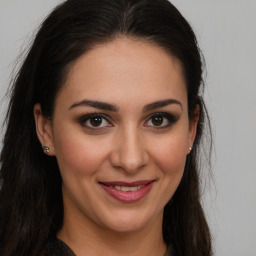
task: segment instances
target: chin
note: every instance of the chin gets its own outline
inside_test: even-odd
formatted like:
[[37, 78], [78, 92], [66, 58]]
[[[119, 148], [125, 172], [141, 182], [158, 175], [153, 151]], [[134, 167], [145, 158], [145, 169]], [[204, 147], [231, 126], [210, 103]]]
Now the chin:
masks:
[[159, 214], [160, 218], [156, 216], [143, 213], [141, 213], [138, 211], [133, 210], [135, 211], [130, 212], [126, 210], [125, 214], [115, 213], [114, 213], [108, 221], [104, 221], [107, 228], [115, 232], [121, 233], [125, 234], [126, 233], [138, 232], [145, 229], [150, 226], [154, 223], [162, 220], [162, 214]]

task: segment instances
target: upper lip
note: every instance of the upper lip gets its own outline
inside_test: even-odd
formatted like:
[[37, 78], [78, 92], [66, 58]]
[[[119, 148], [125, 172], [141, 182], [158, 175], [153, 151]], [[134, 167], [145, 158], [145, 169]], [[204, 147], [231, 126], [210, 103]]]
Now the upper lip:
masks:
[[155, 181], [156, 180], [140, 180], [138, 181], [131, 182], [115, 181], [106, 182], [104, 181], [100, 181], [99, 183], [104, 185], [111, 186], [122, 186], [129, 187], [140, 186], [147, 185]]

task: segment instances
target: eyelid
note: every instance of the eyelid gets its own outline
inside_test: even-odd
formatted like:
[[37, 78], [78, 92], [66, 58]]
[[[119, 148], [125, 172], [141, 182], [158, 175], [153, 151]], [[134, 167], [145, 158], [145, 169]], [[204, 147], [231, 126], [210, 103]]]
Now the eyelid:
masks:
[[110, 120], [111, 118], [107, 115], [102, 113], [96, 112], [95, 113], [91, 113], [85, 114], [83, 116], [78, 118], [78, 122], [85, 128], [92, 130], [100, 130], [105, 128], [109, 126], [100, 127], [96, 127], [85, 125], [85, 121], [86, 123], [90, 118], [97, 117], [101, 117], [101, 118], [106, 120], [112, 127], [113, 125], [113, 124]]
[[[92, 113], [85, 114], [79, 117], [77, 120], [80, 124], [82, 126], [87, 129], [91, 130], [95, 130], [95, 131], [104, 129], [109, 127], [113, 127], [114, 126], [114, 122], [111, 117], [110, 117], [106, 114], [104, 114], [100, 112], [90, 112]], [[179, 119], [179, 115], [166, 112], [154, 112], [156, 113], [152, 113], [146, 117], [146, 122], [145, 120], [144, 126], [154, 129], [162, 129], [167, 128], [173, 125]], [[100, 117], [106, 120], [107, 123], [111, 125], [110, 126], [106, 126], [100, 127], [94, 126], [96, 127], [85, 125], [85, 124], [90, 118], [94, 118], [92, 117]], [[147, 125], [147, 124], [154, 116], [159, 116], [163, 118], [167, 119], [168, 123], [167, 125], [161, 126]]]
[[156, 112], [154, 113], [149, 115], [146, 120], [145, 124], [149, 122], [150, 120], [151, 119], [156, 116], [160, 116], [167, 119], [168, 121], [170, 123], [164, 126], [154, 126], [146, 125], [144, 126], [149, 127], [153, 129], [162, 129], [167, 128], [171, 126], [177, 121], [178, 121], [179, 117], [179, 116], [165, 112]]

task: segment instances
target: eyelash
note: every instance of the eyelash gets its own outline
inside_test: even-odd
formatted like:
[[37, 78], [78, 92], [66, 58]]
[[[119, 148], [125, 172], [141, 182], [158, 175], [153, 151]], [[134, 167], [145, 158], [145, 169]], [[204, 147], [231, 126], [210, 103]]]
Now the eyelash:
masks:
[[[109, 117], [101, 113], [91, 113], [83, 116], [79, 119], [79, 123], [84, 127], [88, 129], [94, 130], [96, 130], [94, 131], [103, 129], [107, 127], [113, 127], [113, 124], [109, 121]], [[164, 129], [169, 127], [173, 124], [178, 120], [178, 117], [168, 113], [164, 112], [159, 112], [151, 114], [149, 117], [148, 116], [146, 123], [145, 121], [144, 126], [149, 127], [153, 129]], [[161, 123], [159, 126], [150, 125], [146, 124], [149, 123], [151, 121], [152, 124], [152, 119], [155, 118], [162, 118], [162, 121], [168, 123], [165, 125], [163, 127]], [[91, 121], [89, 120], [93, 118], [100, 118], [101, 120], [101, 122], [99, 126], [87, 125], [86, 126], [86, 122]], [[102, 123], [102, 120], [105, 120], [107, 123], [108, 124], [102, 127], [99, 127]]]
[[[91, 113], [89, 114], [88, 114], [84, 116], [83, 116], [79, 119], [79, 123], [84, 127], [92, 130], [98, 130], [102, 129], [106, 127], [110, 127], [113, 126], [109, 120], [109, 118], [105, 115], [101, 113]], [[92, 126], [86, 125], [86, 122], [90, 121], [90, 119], [94, 118], [100, 118], [101, 120], [105, 120], [109, 124], [108, 126], [100, 127], [95, 126], [91, 125]]]
[[148, 125], [144, 125], [147, 127], [151, 127], [153, 129], [164, 129], [169, 127], [173, 125], [178, 119], [178, 117], [168, 113], [164, 112], [159, 112], [155, 113], [151, 115], [150, 116], [147, 120], [146, 122], [147, 124], [150, 120], [152, 123], [152, 119], [157, 117], [158, 119], [159, 117], [163, 119], [163, 123], [165, 121], [167, 121], [167, 124], [163, 126], [157, 126], [151, 125], [153, 126]]

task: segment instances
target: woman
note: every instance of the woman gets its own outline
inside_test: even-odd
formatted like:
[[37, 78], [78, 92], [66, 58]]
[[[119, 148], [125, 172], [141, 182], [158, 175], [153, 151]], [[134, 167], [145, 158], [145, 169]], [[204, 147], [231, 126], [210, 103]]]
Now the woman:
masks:
[[210, 234], [200, 202], [198, 167], [198, 155], [200, 139], [203, 132], [205, 111], [203, 101], [200, 95], [202, 80], [202, 63], [195, 36], [190, 26], [174, 6], [165, 0], [119, 0], [115, 1], [99, 0], [69, 0], [56, 7], [41, 26], [14, 83], [7, 119], [7, 126], [2, 153], [0, 205], [0, 254], [5, 256], [16, 255], [192, 255], [212, 255]]

